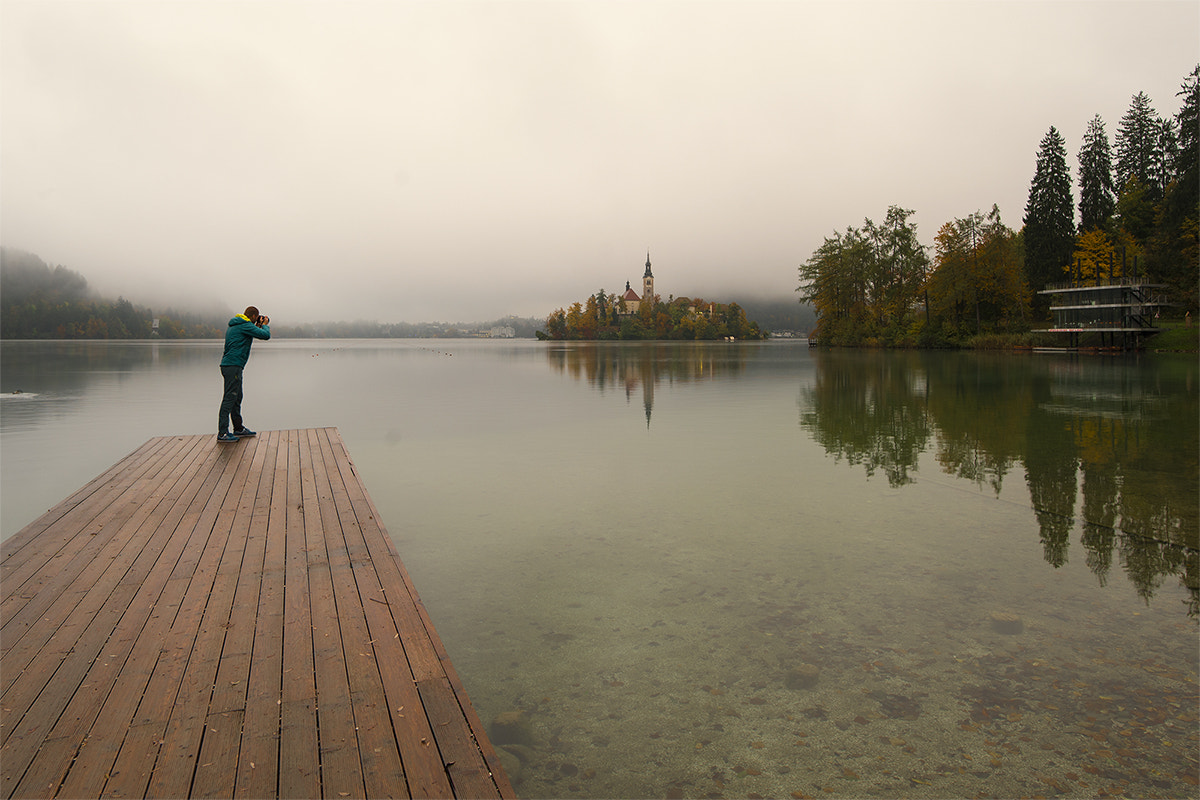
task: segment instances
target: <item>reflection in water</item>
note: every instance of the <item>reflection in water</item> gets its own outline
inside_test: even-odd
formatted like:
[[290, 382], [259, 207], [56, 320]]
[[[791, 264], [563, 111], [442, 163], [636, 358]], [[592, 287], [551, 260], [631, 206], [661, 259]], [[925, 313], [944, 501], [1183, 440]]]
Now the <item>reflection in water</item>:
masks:
[[552, 368], [578, 379], [585, 378], [593, 387], [602, 392], [608, 389], [623, 390], [627, 399], [631, 399], [636, 390], [641, 387], [647, 427], [651, 424], [655, 385], [661, 381], [671, 384], [733, 376], [745, 370], [748, 346], [731, 342], [717, 350], [707, 343], [664, 342], [652, 341], [631, 343], [572, 343], [547, 348], [547, 359]]
[[1079, 524], [1086, 563], [1104, 584], [1116, 558], [1142, 598], [1148, 602], [1167, 577], [1178, 576], [1189, 591], [1189, 615], [1200, 612], [1200, 537], [1196, 493], [1199, 476], [1196, 458], [1199, 414], [1193, 366], [1176, 361], [1008, 356], [822, 351], [817, 356], [817, 378], [801, 397], [801, 424], [833, 457], [864, 466], [869, 475], [882, 469], [894, 488], [913, 482], [920, 455], [931, 448], [944, 473], [989, 487], [999, 496], [1004, 478], [1021, 463], [1047, 562], [1058, 568], [1067, 562], [1071, 531]]
[[802, 411], [802, 426], [835, 458], [864, 466], [869, 476], [882, 469], [893, 488], [910, 483], [920, 454], [927, 449], [930, 437], [927, 408], [928, 390], [923, 373], [916, 368], [915, 354], [902, 353], [899, 358], [874, 357], [867, 361], [831, 360], [828, 353], [821, 353], [815, 384], [804, 392], [808, 407]]

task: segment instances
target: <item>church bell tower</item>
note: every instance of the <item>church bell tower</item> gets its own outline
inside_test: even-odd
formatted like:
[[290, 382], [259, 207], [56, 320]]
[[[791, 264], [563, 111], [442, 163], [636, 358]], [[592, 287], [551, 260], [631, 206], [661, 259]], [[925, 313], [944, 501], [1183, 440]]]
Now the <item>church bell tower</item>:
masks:
[[648, 251], [643, 280], [643, 285], [642, 302], [652, 304], [654, 296], [654, 279], [652, 274], [650, 257]]

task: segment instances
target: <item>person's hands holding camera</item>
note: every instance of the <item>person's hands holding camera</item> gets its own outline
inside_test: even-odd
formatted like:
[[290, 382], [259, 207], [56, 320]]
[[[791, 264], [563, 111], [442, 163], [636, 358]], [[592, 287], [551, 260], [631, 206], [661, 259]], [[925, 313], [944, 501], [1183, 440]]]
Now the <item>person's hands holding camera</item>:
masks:
[[256, 325], [261, 328], [262, 327], [269, 324], [269, 317], [265, 315], [259, 315], [256, 321]]

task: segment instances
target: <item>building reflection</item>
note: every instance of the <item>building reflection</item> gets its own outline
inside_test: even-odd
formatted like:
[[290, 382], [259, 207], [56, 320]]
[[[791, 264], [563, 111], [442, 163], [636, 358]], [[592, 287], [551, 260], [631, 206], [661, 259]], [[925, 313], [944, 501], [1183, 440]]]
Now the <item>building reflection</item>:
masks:
[[1084, 356], [1014, 357], [1010, 355], [825, 351], [816, 354], [816, 380], [801, 393], [800, 425], [833, 456], [864, 467], [869, 475], [882, 471], [894, 487], [911, 483], [921, 455], [931, 451], [943, 472], [999, 492], [1005, 479], [1022, 467], [1046, 562], [1056, 567], [1067, 563], [1072, 531], [1079, 529], [1086, 564], [1103, 584], [1120, 568], [1148, 603], [1165, 580], [1177, 577], [1188, 590], [1190, 616], [1200, 612], [1200, 525], [1197, 497], [1200, 475], [1194, 449], [1180, 448], [1178, 442], [1200, 440], [1200, 409], [1195, 391], [1167, 391], [1166, 386], [1194, 385], [1196, 367], [1172, 360], [1109, 359]]

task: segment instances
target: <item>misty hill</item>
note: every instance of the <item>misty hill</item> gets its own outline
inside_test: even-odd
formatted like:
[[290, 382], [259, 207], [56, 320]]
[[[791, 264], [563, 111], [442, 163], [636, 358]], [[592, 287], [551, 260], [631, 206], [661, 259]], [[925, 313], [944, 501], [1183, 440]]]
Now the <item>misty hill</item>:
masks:
[[545, 322], [541, 318], [523, 318], [510, 316], [488, 321], [464, 323], [425, 322], [417, 323], [400, 322], [396, 323], [381, 323], [373, 320], [343, 321], [324, 321], [292, 325], [272, 324], [272, 332], [290, 338], [459, 338], [497, 336], [508, 338], [534, 338], [534, 332]]
[[89, 299], [88, 283], [83, 276], [60, 265], [52, 269], [34, 254], [5, 247], [0, 249], [0, 295], [6, 304], [22, 304], [26, 302], [42, 300], [54, 303], [83, 301]]
[[[169, 311], [158, 315], [121, 297], [116, 300], [102, 298], [90, 289], [84, 276], [61, 265], [51, 267], [35, 254], [7, 247], [0, 247], [0, 339], [142, 339], [155, 335], [165, 338], [214, 338], [222, 335], [226, 321], [209, 319], [193, 314]], [[159, 328], [154, 332], [153, 321], [158, 316]]]
[[[37, 255], [10, 247], [0, 247], [0, 339], [59, 339], [222, 338], [231, 312], [201, 312], [168, 308], [157, 311], [120, 297], [115, 300], [103, 298], [93, 291], [83, 275], [64, 266], [50, 266]], [[490, 321], [467, 323], [380, 323], [373, 321], [302, 322], [272, 325], [275, 334], [291, 338], [426, 338], [501, 335], [530, 339], [545, 320], [507, 316]]]
[[799, 303], [796, 295], [783, 298], [754, 298], [740, 299], [736, 301], [742, 308], [748, 318], [754, 320], [765, 331], [792, 331], [806, 333], [817, 327], [816, 315], [811, 305]]

